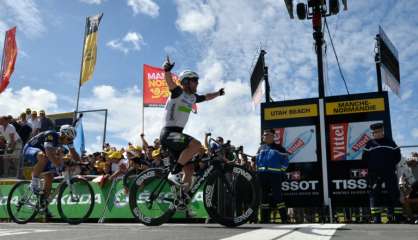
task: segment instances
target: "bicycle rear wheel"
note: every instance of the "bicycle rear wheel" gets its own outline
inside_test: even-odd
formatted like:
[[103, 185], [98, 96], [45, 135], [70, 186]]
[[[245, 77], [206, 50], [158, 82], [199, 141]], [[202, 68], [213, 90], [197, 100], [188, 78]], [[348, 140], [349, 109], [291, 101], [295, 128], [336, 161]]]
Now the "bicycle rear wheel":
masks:
[[39, 205], [39, 200], [40, 200], [39, 196], [33, 193], [30, 188], [30, 181], [21, 181], [14, 185], [9, 193], [7, 201], [7, 210], [10, 218], [16, 223], [20, 224], [24, 224], [32, 220], [36, 215], [39, 211], [38, 207]]
[[71, 183], [69, 186], [67, 183], [63, 182], [59, 189], [59, 193], [57, 197], [57, 206], [59, 214], [63, 220], [70, 224], [79, 224], [89, 217], [94, 208], [95, 198], [93, 189], [87, 180], [79, 178], [71, 178]]
[[129, 193], [129, 202], [131, 210], [134, 216], [145, 225], [152, 226], [160, 225], [168, 221], [172, 216], [175, 213], [176, 187], [172, 182], [166, 179], [166, 176], [161, 169], [150, 169], [139, 174], [135, 181], [131, 186]]
[[203, 198], [204, 204], [209, 216], [217, 222], [228, 227], [235, 227], [246, 223], [257, 211], [260, 197], [257, 188], [258, 184], [254, 175], [243, 167], [236, 165], [226, 165], [223, 171], [215, 171], [209, 176], [205, 185]]

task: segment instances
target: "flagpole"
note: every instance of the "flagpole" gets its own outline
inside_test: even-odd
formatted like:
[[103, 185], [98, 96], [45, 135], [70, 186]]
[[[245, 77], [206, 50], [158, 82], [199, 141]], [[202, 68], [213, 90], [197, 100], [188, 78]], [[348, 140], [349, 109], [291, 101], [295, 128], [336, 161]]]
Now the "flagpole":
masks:
[[143, 85], [143, 96], [142, 101], [143, 99], [142, 104], [142, 132], [140, 133], [144, 133], [144, 124], [145, 126], [144, 118], [145, 120], [144, 115], [144, 83]]
[[76, 117], [79, 107], [79, 101], [81, 86], [81, 81], [83, 69], [84, 61], [84, 60], [85, 42], [87, 33], [88, 17], [86, 19], [85, 31], [83, 39], [83, 46], [82, 55], [81, 64], [79, 80], [78, 90], [77, 94], [77, 98], [75, 112], [74, 119], [76, 119], [77, 115]]

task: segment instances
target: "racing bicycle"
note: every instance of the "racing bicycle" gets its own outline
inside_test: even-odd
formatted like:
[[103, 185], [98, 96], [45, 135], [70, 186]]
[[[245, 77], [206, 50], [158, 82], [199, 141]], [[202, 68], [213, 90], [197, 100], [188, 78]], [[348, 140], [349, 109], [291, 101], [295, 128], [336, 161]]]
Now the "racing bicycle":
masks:
[[[152, 226], [160, 225], [170, 220], [177, 210], [186, 210], [194, 196], [203, 186], [203, 200], [204, 206], [210, 218], [216, 222], [228, 227], [234, 227], [246, 223], [257, 211], [260, 198], [258, 182], [254, 174], [250, 171], [243, 167], [226, 160], [225, 155], [232, 150], [231, 144], [219, 144], [220, 147], [215, 150], [210, 149], [208, 155], [195, 157], [190, 164], [194, 164], [200, 168], [196, 177], [188, 191], [184, 191], [184, 186], [176, 184], [167, 178], [170, 168], [151, 168], [144, 171], [138, 175], [130, 187], [129, 196], [129, 205], [134, 216], [145, 225]], [[216, 142], [213, 138], [209, 140]]]
[[94, 207], [95, 197], [93, 189], [89, 182], [80, 176], [72, 176], [72, 167], [78, 163], [71, 163], [66, 166], [62, 177], [57, 177], [62, 180], [57, 186], [52, 188], [50, 196], [46, 197], [44, 192], [34, 193], [30, 188], [30, 181], [26, 180], [20, 181], [14, 185], [9, 193], [7, 201], [7, 210], [10, 217], [13, 221], [19, 224], [24, 224], [34, 219], [38, 213], [47, 214], [49, 204], [56, 204], [59, 215], [64, 221], [70, 224], [79, 224], [89, 217]]

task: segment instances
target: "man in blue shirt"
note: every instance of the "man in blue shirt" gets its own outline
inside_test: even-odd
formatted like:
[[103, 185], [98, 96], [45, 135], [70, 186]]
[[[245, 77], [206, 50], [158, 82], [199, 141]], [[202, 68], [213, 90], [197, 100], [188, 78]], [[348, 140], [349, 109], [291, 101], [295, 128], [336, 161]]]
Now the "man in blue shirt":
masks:
[[284, 181], [286, 171], [289, 163], [288, 156], [289, 155], [281, 145], [274, 142], [274, 129], [268, 129], [263, 131], [263, 142], [257, 153], [256, 159], [257, 173], [262, 189], [262, 202], [260, 206], [260, 223], [268, 223], [272, 220], [270, 216], [273, 209], [277, 209], [280, 213], [281, 223], [287, 223], [287, 214], [281, 190], [282, 181]]

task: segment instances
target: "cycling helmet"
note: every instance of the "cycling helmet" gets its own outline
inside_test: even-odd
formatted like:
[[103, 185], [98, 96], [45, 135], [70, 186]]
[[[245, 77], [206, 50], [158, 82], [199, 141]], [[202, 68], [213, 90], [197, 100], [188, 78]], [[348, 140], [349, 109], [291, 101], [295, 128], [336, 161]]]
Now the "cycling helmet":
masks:
[[74, 127], [70, 125], [62, 125], [60, 128], [60, 133], [70, 138], [74, 139], [76, 136], [76, 131]]
[[190, 78], [191, 79], [198, 79], [199, 77], [197, 73], [193, 71], [189, 70], [184, 70], [186, 71], [181, 72], [179, 76], [181, 83], [182, 84], [187, 84]]

